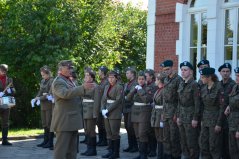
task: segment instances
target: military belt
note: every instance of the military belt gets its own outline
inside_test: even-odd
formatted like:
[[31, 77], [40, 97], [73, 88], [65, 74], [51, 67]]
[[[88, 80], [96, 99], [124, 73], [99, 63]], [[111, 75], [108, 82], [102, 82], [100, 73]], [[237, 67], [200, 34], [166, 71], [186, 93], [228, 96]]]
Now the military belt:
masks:
[[89, 103], [94, 102], [94, 100], [90, 99], [83, 99], [84, 104], [85, 103]]
[[134, 102], [134, 105], [137, 106], [143, 106], [150, 105], [150, 103], [144, 103]]
[[107, 103], [110, 104], [114, 103], [116, 101], [114, 100], [107, 100]]
[[163, 105], [155, 105], [155, 109], [163, 109]]

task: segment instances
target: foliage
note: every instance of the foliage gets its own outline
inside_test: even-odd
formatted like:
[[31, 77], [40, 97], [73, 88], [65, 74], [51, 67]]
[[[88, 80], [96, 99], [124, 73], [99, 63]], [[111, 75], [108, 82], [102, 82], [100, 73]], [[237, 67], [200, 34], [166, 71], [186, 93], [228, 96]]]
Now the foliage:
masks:
[[82, 74], [83, 67], [87, 65], [91, 66], [95, 69], [102, 64], [112, 68], [116, 66], [123, 69], [130, 65], [134, 65], [141, 69], [145, 68], [146, 36], [146, 11], [143, 11], [129, 5], [125, 6], [119, 3], [114, 3], [110, 0], [80, 0], [76, 1], [70, 0], [1, 0], [0, 5], [0, 61], [9, 65], [9, 76], [14, 77], [14, 82], [17, 92], [17, 107], [12, 109], [11, 114], [11, 122], [14, 127], [39, 127], [41, 124], [40, 119], [40, 108], [30, 108], [30, 99], [34, 97], [39, 87], [40, 75], [38, 69], [44, 65], [48, 65], [52, 68], [53, 72], [56, 72], [57, 63], [63, 59], [69, 59], [73, 60], [78, 71]]

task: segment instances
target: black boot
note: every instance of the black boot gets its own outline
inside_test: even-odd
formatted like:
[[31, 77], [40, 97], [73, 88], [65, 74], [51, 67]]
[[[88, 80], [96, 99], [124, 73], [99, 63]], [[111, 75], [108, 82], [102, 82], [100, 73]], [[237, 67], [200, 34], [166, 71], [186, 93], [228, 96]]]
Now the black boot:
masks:
[[87, 146], [87, 148], [85, 152], [81, 153], [81, 155], [85, 156], [88, 152], [90, 148], [89, 139], [90, 138], [86, 135], [85, 134], [85, 139], [86, 141], [85, 142]]
[[49, 139], [48, 143], [42, 146], [44, 148], [49, 148], [51, 150], [55, 149], [53, 147], [53, 146], [54, 132], [50, 132], [49, 135]]
[[158, 142], [158, 146], [157, 159], [163, 159], [163, 146], [162, 142]]
[[138, 150], [138, 144], [136, 136], [134, 136], [136, 135], [132, 136], [132, 148], [129, 152], [131, 153], [138, 152], [139, 148]]
[[102, 158], [108, 158], [112, 155], [113, 151], [113, 141], [111, 140], [107, 140], [110, 142], [108, 142], [108, 146], [107, 150], [108, 148], [108, 153], [102, 156]]
[[128, 134], [127, 136], [128, 138], [128, 147], [122, 151], [126, 152], [130, 152], [133, 147], [133, 142], [132, 144], [133, 140], [132, 142], [132, 136]]
[[119, 158], [119, 153], [120, 143], [120, 139], [116, 139], [118, 140], [113, 140], [113, 152], [112, 155], [107, 159], [115, 159]]
[[150, 151], [149, 152], [148, 157], [154, 157], [158, 154], [156, 154], [157, 145], [157, 141], [155, 136], [153, 132], [153, 135], [149, 137], [149, 147]]
[[140, 142], [140, 150], [139, 148], [140, 154], [140, 159], [147, 159], [147, 154], [148, 148], [147, 150], [148, 146], [148, 143], [146, 142]]
[[48, 143], [49, 139], [49, 129], [45, 127], [44, 130], [44, 138], [43, 142], [37, 145], [37, 147], [41, 147], [46, 144]]
[[106, 135], [107, 134], [103, 134], [102, 137], [102, 139], [100, 143], [96, 145], [99, 146], [107, 146], [108, 145]]
[[8, 128], [3, 128], [2, 131], [2, 145], [7, 146], [12, 146], [12, 145], [8, 140]]
[[96, 156], [97, 155], [96, 148], [96, 137], [89, 137], [89, 149], [85, 155], [86, 156]]

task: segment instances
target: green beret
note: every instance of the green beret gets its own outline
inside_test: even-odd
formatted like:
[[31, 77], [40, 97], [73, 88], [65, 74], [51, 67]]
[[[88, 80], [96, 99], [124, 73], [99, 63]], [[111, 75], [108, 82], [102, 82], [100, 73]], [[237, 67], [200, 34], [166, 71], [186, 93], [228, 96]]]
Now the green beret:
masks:
[[171, 60], [165, 60], [164, 62], [160, 64], [160, 66], [165, 67], [172, 67], [173, 65], [173, 61]]
[[239, 73], [239, 67], [236, 67], [234, 70], [235, 73]]
[[197, 65], [198, 69], [201, 65], [205, 65], [208, 64], [209, 66], [209, 61], [207, 60], [201, 60]]
[[215, 73], [215, 69], [213, 68], [203, 68], [203, 69], [199, 71], [201, 75], [211, 75]]
[[193, 69], [193, 67], [191, 63], [187, 61], [185, 61], [180, 64], [180, 68], [184, 66], [185, 66], [189, 67], [192, 71]]
[[231, 72], [231, 70], [232, 68], [230, 63], [225, 63], [219, 67], [218, 71], [221, 72], [222, 69], [225, 68], [229, 68]]

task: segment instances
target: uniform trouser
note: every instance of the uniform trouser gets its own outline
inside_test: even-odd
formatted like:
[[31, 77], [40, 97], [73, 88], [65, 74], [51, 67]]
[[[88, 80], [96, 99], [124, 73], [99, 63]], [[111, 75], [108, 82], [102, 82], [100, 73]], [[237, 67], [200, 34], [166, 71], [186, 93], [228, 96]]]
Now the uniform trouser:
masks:
[[210, 158], [216, 159], [220, 159], [222, 155], [221, 149], [222, 147], [222, 132], [216, 133], [214, 129], [216, 127], [214, 126], [206, 127], [202, 125], [201, 130], [200, 139], [201, 157], [203, 159], [212, 159]]
[[54, 149], [54, 159], [76, 159], [77, 157], [77, 137], [78, 131], [76, 130], [77, 131], [60, 132], [56, 132], [56, 139], [57, 137], [56, 143]]
[[224, 127], [222, 130], [222, 135], [223, 141], [222, 146], [223, 144], [222, 151], [222, 159], [230, 159], [229, 148], [229, 142], [228, 138], [229, 134], [229, 128], [228, 127]]
[[52, 109], [47, 109], [49, 110], [41, 110], [41, 116], [42, 124], [43, 128], [47, 128], [50, 129], [51, 122], [52, 118]]
[[167, 155], [171, 155], [176, 158], [180, 157], [181, 156], [181, 152], [180, 139], [179, 129], [176, 123], [176, 122], [173, 121], [173, 119], [167, 119], [164, 121], [164, 125], [163, 134], [164, 134], [163, 138], [164, 144], [163, 142], [164, 148], [164, 153]]
[[163, 142], [163, 128], [158, 127], [154, 127], [155, 136], [158, 143], [159, 142]]
[[111, 140], [115, 140], [120, 139], [120, 133], [121, 119], [111, 119], [105, 118], [107, 119], [104, 119], [105, 126], [107, 135], [107, 139]]
[[229, 131], [229, 150], [231, 159], [239, 159], [239, 140], [235, 138], [236, 131]]
[[1, 121], [2, 130], [4, 128], [8, 128], [9, 127], [9, 123], [10, 109], [9, 108], [7, 109], [0, 108], [0, 112], [2, 123]]
[[131, 112], [127, 113], [124, 113], [124, 120], [125, 128], [127, 132], [128, 136], [135, 136], [135, 134], [133, 124], [131, 120]]
[[97, 124], [96, 122], [98, 129], [99, 135], [105, 135], [106, 133], [104, 122], [104, 118], [101, 113], [99, 113], [97, 121]]
[[200, 150], [199, 149], [199, 144], [198, 140], [199, 138], [199, 133], [198, 128], [193, 128], [191, 124], [182, 124], [179, 126], [180, 134], [180, 138], [182, 153], [183, 153], [185, 157], [192, 159], [197, 159], [199, 158], [199, 154]]
[[96, 137], [95, 127], [96, 125], [96, 119], [84, 119], [84, 125], [85, 135], [87, 135], [89, 137]]
[[148, 135], [150, 131], [151, 127], [150, 126], [150, 122], [133, 122], [133, 125], [136, 137], [139, 142], [148, 142], [149, 140]]

